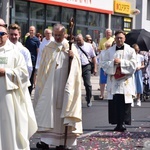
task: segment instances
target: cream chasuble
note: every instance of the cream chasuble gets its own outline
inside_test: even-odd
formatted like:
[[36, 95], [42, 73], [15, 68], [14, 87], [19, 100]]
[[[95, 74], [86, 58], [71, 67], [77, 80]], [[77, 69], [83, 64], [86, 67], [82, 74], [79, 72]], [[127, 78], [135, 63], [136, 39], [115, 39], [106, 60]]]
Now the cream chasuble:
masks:
[[36, 87], [35, 94], [35, 100], [34, 105], [35, 109], [35, 113], [39, 129], [39, 131], [47, 131], [47, 137], [49, 140], [47, 144], [57, 145], [56, 146], [64, 144], [64, 129], [65, 125], [68, 125], [68, 139], [67, 145], [73, 145], [75, 139], [77, 134], [82, 134], [82, 125], [81, 96], [81, 66], [79, 57], [76, 49], [74, 45], [72, 45], [72, 49], [74, 53], [74, 59], [73, 57], [70, 73], [68, 77], [68, 65], [69, 61], [68, 52], [69, 48], [68, 41], [64, 40], [62, 44], [57, 44], [59, 43], [52, 42], [44, 48], [41, 61], [40, 67], [38, 71]]
[[37, 126], [33, 109], [30, 96], [28, 90], [29, 81], [28, 77], [28, 73], [25, 61], [22, 55], [14, 45], [8, 40], [7, 41], [5, 45], [6, 46], [0, 47], [0, 68], [5, 68], [5, 76], [1, 76], [0, 79], [0, 86], [1, 84], [0, 91], [0, 150], [30, 150], [29, 143], [29, 138], [36, 132], [37, 128]]

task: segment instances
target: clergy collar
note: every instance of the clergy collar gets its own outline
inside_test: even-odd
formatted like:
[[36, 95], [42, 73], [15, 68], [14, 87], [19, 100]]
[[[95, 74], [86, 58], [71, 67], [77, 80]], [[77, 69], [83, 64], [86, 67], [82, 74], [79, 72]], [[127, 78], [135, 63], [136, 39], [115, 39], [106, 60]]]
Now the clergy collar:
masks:
[[124, 45], [123, 45], [120, 47], [116, 46], [116, 50], [124, 50]]

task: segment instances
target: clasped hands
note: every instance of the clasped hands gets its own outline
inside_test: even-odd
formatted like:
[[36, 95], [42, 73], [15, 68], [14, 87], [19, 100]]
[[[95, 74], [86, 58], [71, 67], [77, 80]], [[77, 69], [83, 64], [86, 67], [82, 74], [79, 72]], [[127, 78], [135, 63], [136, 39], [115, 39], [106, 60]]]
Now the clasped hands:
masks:
[[119, 65], [121, 61], [121, 59], [119, 58], [115, 58], [114, 60], [114, 64], [117, 65]]

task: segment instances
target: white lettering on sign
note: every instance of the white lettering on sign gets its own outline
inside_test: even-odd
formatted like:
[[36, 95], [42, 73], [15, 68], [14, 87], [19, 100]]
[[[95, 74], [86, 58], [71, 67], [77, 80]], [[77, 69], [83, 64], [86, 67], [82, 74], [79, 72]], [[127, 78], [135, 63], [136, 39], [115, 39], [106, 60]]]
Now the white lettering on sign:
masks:
[[87, 4], [91, 4], [92, 2], [92, 0], [66, 0], [69, 1], [74, 2]]

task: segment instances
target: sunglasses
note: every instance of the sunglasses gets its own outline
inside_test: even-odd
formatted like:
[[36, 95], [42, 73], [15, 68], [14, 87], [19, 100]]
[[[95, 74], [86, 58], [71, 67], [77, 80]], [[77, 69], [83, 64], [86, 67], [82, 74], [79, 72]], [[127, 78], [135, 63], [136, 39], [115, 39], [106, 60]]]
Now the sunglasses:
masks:
[[92, 42], [92, 39], [88, 39], [86, 40]]
[[0, 26], [7, 28], [7, 24], [0, 24]]
[[0, 32], [0, 36], [3, 36], [7, 34], [6, 32]]

